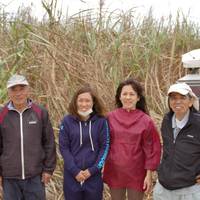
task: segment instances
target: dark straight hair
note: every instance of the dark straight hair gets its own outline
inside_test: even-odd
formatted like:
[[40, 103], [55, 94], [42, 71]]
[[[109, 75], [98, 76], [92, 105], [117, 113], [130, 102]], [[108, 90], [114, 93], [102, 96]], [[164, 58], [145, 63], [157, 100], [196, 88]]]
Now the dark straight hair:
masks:
[[124, 86], [130, 85], [137, 94], [140, 99], [139, 100], [136, 104], [136, 108], [142, 111], [147, 114], [149, 114], [149, 113], [146, 102], [143, 92], [144, 92], [143, 88], [140, 83], [136, 80], [132, 78], [130, 78], [126, 80], [121, 82], [118, 87], [116, 93], [115, 98], [116, 106], [119, 108], [123, 106], [120, 99], [121, 93]]

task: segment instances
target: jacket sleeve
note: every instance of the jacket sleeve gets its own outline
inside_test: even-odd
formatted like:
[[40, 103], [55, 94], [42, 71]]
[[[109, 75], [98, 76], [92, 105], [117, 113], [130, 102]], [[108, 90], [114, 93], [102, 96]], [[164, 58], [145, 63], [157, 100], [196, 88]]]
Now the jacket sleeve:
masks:
[[64, 160], [65, 165], [65, 169], [66, 169], [75, 177], [81, 170], [77, 167], [75, 163], [74, 158], [70, 151], [70, 146], [69, 131], [67, 124], [66, 122], [65, 124], [65, 118], [61, 124], [59, 134], [59, 148], [62, 156]]
[[[1, 126], [1, 123], [0, 126], [0, 159], [2, 154], [3, 149], [2, 140]], [[0, 176], [2, 176], [2, 167], [1, 158], [0, 161]]]
[[91, 175], [93, 175], [102, 169], [103, 166], [105, 162], [105, 160], [107, 156], [109, 149], [110, 140], [110, 136], [108, 124], [106, 119], [104, 119], [103, 122], [103, 124], [99, 134], [100, 134], [99, 140], [100, 150], [96, 161], [94, 165], [88, 169], [90, 171]]
[[43, 118], [42, 124], [43, 128], [42, 129], [42, 142], [45, 153], [45, 158], [43, 164], [43, 171], [48, 173], [52, 174], [56, 166], [56, 153], [55, 142], [53, 129], [49, 118], [49, 114], [48, 114], [47, 110], [43, 110], [42, 115], [42, 120]]
[[161, 147], [159, 134], [153, 122], [154, 121], [150, 121], [146, 131], [143, 134], [143, 149], [145, 156], [145, 164], [144, 168], [148, 170], [155, 170], [158, 166], [160, 162], [161, 151]]

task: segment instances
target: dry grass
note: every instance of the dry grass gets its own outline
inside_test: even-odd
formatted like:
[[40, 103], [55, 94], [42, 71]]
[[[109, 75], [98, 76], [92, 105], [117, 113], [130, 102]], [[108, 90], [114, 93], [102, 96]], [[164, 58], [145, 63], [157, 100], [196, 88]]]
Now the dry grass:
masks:
[[[148, 105], [154, 118], [159, 124], [166, 109], [165, 98], [166, 91], [170, 84], [182, 76], [187, 72], [182, 69], [180, 58], [183, 53], [200, 46], [199, 27], [178, 13], [175, 21], [171, 20], [170, 15], [167, 21], [163, 19], [155, 20], [150, 9], [149, 16], [137, 18], [134, 14], [134, 9], [127, 13], [105, 13], [101, 7], [101, 14], [96, 14], [91, 11], [85, 12], [81, 12], [74, 16], [70, 17], [57, 17], [55, 12], [56, 1], [52, 4], [43, 4], [48, 12], [49, 19], [39, 22], [31, 17], [28, 10], [21, 10], [14, 18], [9, 18], [6, 13], [0, 10], [0, 76], [1, 80], [0, 91], [0, 105], [6, 102], [6, 92], [5, 85], [8, 78], [11, 74], [16, 72], [25, 74], [29, 80], [32, 87], [32, 96], [36, 101], [45, 105], [49, 110], [57, 139], [59, 122], [65, 113], [68, 104], [74, 91], [83, 84], [89, 83], [97, 89], [108, 110], [114, 109], [114, 100], [115, 90], [119, 82], [128, 77], [132, 76], [140, 80], [145, 89]], [[63, 162], [58, 151], [58, 164], [53, 179], [47, 188], [49, 199], [63, 199], [62, 188], [62, 167]], [[104, 193], [105, 199], [109, 200], [109, 193], [107, 188]], [[151, 199], [150, 196], [145, 199]]]

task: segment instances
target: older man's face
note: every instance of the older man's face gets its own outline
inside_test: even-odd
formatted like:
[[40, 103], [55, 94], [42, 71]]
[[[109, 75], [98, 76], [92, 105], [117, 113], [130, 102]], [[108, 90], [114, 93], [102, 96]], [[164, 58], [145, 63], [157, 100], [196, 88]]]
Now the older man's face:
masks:
[[192, 105], [193, 103], [193, 99], [191, 98], [187, 95], [182, 95], [178, 93], [174, 92], [172, 92], [169, 96], [169, 105], [171, 109], [172, 109], [176, 116], [184, 117], [184, 116]]
[[16, 109], [22, 109], [26, 107], [27, 105], [27, 99], [29, 96], [29, 87], [25, 85], [17, 85], [15, 86], [14, 86], [8, 89], [8, 95], [9, 97]]

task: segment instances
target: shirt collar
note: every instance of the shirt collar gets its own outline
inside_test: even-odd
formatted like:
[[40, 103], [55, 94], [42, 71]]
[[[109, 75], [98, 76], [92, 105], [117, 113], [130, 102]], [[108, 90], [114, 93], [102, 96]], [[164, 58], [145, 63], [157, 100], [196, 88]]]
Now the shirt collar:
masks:
[[[7, 106], [8, 110], [15, 110], [15, 108], [12, 101], [9, 101]], [[30, 108], [32, 104], [32, 103], [31, 99], [28, 99], [27, 102], [27, 108]]]
[[182, 120], [178, 120], [175, 116], [175, 114], [173, 114], [172, 119], [172, 128], [180, 128], [181, 129], [185, 126], [189, 119], [190, 110], [188, 110], [188, 111], [185, 115]]

